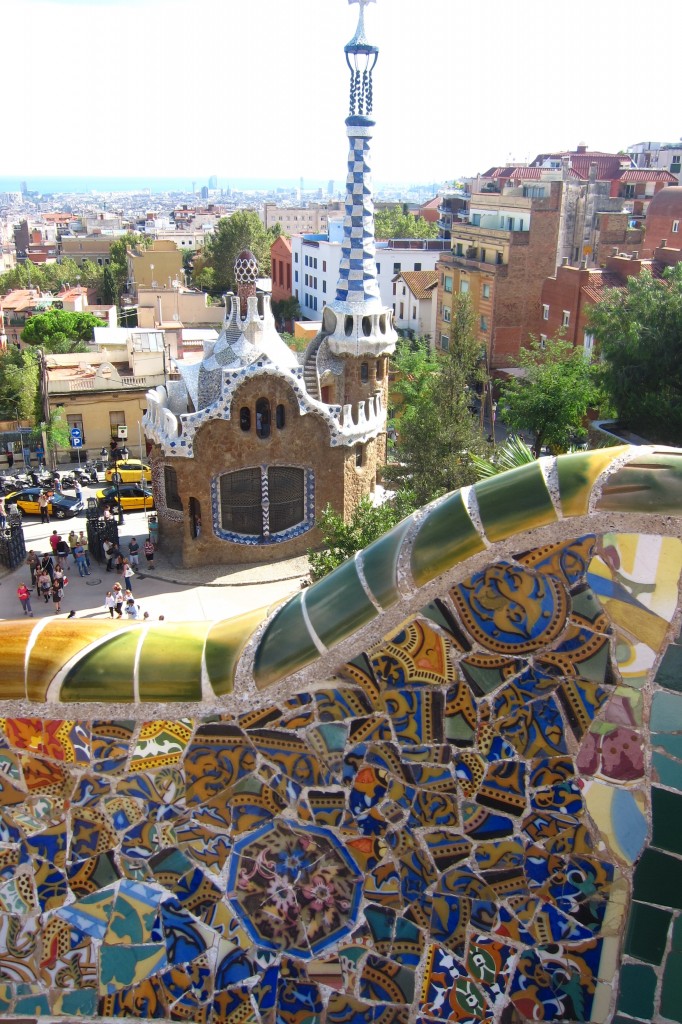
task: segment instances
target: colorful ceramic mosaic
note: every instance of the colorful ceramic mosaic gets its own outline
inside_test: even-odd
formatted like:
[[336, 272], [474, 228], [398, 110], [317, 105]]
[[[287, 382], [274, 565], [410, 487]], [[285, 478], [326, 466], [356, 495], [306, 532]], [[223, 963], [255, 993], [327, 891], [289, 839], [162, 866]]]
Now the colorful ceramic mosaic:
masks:
[[[0, 1013], [7, 1019], [140, 1018], [227, 1024], [508, 1022], [513, 1021], [682, 1021], [682, 687], [679, 594], [682, 566], [679, 511], [682, 452], [623, 449], [546, 460], [448, 497], [409, 520], [331, 576], [272, 613], [207, 625], [4, 623], [0, 733]], [[306, 633], [292, 628], [300, 612]]]

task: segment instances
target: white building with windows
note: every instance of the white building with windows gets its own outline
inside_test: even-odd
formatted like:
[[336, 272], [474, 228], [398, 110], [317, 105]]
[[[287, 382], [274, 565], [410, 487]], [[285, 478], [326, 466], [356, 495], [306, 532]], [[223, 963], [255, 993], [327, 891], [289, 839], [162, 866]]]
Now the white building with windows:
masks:
[[[334, 219], [329, 221], [329, 231], [325, 234], [299, 234], [291, 237], [292, 261], [292, 291], [299, 301], [303, 317], [314, 320], [320, 319], [324, 308], [334, 297], [340, 264], [343, 234], [343, 220]], [[394, 278], [402, 272], [435, 271], [436, 264], [443, 252], [449, 249], [449, 242], [439, 239], [390, 239], [376, 242], [376, 269], [382, 303], [392, 309], [396, 317], [400, 306], [394, 288]]]

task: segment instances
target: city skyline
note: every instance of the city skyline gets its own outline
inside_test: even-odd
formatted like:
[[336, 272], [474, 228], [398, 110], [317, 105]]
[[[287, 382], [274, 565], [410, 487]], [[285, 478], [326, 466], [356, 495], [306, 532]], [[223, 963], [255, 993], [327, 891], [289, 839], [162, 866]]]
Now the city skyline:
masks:
[[[223, 186], [233, 178], [340, 179], [347, 159], [345, 131], [348, 79], [342, 44], [354, 34], [358, 8], [344, 0], [258, 0], [236, 24], [231, 5], [213, 0], [55, 0], [7, 0], [5, 80], [21, 84], [16, 94], [30, 119], [30, 130], [19, 132], [5, 155], [3, 176], [184, 177], [201, 185], [214, 173]], [[574, 148], [583, 141], [593, 150], [616, 151], [639, 141], [677, 142], [681, 130], [667, 97], [675, 93], [673, 62], [656, 62], [656, 19], [638, 19], [637, 62], [632, 57], [632, 27], [638, 7], [609, 0], [572, 5], [562, 17], [548, 17], [549, 6], [541, 0], [528, 0], [522, 12], [502, 0], [490, 0], [475, 17], [451, 0], [378, 0], [366, 10], [367, 36], [381, 48], [375, 79], [373, 177], [381, 182], [437, 182], [480, 173], [492, 165], [532, 159], [538, 152]], [[682, 25], [682, 9], [674, 6], [666, 11], [666, 26], [672, 37]], [[41, 80], [39, 69], [56, 59], [58, 68]], [[68, 42], [56, 55], [51, 45], [55, 37]], [[655, 94], [647, 83], [646, 70], [656, 74]]]

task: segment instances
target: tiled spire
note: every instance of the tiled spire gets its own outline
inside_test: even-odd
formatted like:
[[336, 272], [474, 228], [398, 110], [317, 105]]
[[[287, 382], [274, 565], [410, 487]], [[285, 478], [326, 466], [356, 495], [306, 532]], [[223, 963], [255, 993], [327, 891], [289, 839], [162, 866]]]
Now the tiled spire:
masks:
[[339, 277], [336, 294], [337, 301], [357, 307], [360, 303], [369, 305], [367, 312], [375, 312], [380, 304], [380, 298], [376, 267], [376, 250], [369, 150], [371, 135], [375, 122], [368, 116], [372, 110], [372, 72], [378, 57], [378, 48], [368, 43], [365, 36], [364, 19], [364, 6], [373, 0], [348, 0], [360, 4], [358, 25], [354, 37], [344, 48], [350, 73], [350, 111], [346, 123], [350, 146], [348, 161], [343, 241]]

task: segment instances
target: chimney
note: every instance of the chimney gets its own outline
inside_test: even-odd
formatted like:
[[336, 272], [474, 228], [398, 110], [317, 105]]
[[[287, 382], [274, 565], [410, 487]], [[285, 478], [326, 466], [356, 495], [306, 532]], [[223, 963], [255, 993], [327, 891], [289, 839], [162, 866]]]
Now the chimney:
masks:
[[638, 260], [639, 256], [639, 255], [638, 251], [633, 251], [631, 255], [631, 259], [634, 260]]
[[666, 248], [667, 246], [667, 238], [665, 239], [661, 239], [659, 248]]
[[569, 257], [566, 256], [562, 257], [562, 259], [561, 266], [564, 267], [568, 266], [568, 258]]
[[596, 161], [591, 161], [589, 167], [589, 181], [594, 183], [597, 179], [597, 168], [598, 166]]
[[616, 246], [615, 245], [612, 249], [612, 256], [614, 256], [614, 257], [618, 255], [618, 247]]
[[587, 268], [587, 260], [583, 258], [580, 262], [580, 269], [582, 270], [586, 270]]
[[587, 152], [587, 144], [583, 142], [579, 142], [581, 143], [578, 143], [576, 152], [579, 154], [583, 154]]

